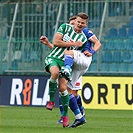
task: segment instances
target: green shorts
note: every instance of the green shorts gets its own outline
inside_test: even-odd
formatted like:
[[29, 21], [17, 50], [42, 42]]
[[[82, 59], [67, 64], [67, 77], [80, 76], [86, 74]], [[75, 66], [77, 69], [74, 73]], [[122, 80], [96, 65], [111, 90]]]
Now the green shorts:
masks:
[[57, 59], [53, 58], [48, 58], [48, 56], [45, 60], [45, 69], [47, 72], [51, 72], [49, 71], [50, 69], [50, 67], [55, 66], [57, 66], [59, 69], [60, 70], [64, 68], [64, 61], [62, 60]]

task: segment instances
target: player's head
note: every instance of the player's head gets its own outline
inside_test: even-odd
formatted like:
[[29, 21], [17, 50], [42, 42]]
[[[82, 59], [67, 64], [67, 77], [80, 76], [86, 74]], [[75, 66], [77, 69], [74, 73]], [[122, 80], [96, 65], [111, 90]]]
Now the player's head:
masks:
[[86, 13], [82, 13], [82, 11], [80, 14], [79, 12], [75, 21], [74, 28], [77, 32], [81, 32], [83, 28], [87, 26], [89, 16], [88, 18], [88, 15]]
[[76, 21], [77, 16], [71, 16], [69, 19], [69, 24], [74, 25], [75, 23], [75, 19]]

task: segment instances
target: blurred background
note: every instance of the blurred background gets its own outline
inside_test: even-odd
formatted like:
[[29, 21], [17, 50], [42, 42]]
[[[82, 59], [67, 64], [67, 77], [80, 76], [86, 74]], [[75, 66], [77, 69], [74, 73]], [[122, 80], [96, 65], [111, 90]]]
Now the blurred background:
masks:
[[88, 26], [96, 35], [102, 44], [102, 49], [93, 56], [93, 60], [91, 65], [86, 75], [100, 75], [133, 76], [133, 0], [0, 0], [0, 74], [33, 74], [37, 75], [40, 74], [44, 74], [44, 60], [47, 55], [50, 51], [50, 49], [40, 43], [39, 39], [41, 35], [45, 35], [49, 38], [50, 42], [52, 42], [54, 34], [59, 26], [63, 23], [68, 21], [70, 16], [76, 15], [80, 12], [86, 12], [89, 16], [89, 21]]

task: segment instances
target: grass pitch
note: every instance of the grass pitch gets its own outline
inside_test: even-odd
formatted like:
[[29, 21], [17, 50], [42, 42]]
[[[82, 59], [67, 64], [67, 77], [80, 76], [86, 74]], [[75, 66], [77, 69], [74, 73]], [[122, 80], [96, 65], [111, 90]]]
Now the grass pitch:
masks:
[[[0, 107], [0, 133], [132, 133], [133, 131], [133, 111], [129, 111], [123, 110], [124, 111], [116, 110], [97, 110], [87, 109], [85, 110], [86, 114], [87, 123], [83, 125], [76, 128], [63, 128], [62, 125], [56, 123], [60, 116], [59, 113], [59, 109], [54, 107], [53, 111], [46, 110], [45, 108], [41, 107], [16, 107], [10, 106], [12, 107]], [[70, 122], [71, 124], [74, 120], [74, 116], [70, 110], [69, 109], [69, 115]]]

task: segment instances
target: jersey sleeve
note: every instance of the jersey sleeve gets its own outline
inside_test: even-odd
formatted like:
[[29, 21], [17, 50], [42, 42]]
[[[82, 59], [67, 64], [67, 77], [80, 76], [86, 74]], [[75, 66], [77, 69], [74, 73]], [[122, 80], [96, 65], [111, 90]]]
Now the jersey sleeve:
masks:
[[83, 32], [87, 38], [89, 40], [94, 34], [92, 31], [87, 28], [85, 28], [84, 27]]
[[58, 28], [57, 33], [59, 33], [63, 35], [65, 32], [66, 24], [65, 23], [63, 24]]

